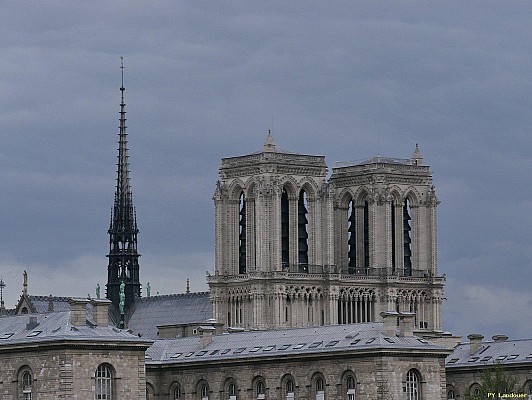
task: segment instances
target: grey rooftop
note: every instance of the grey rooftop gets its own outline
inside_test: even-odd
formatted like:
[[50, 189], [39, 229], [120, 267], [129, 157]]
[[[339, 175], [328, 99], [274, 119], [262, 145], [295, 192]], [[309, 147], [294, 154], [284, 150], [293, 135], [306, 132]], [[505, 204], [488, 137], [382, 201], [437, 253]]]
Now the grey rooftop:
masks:
[[208, 344], [202, 347], [201, 337], [194, 336], [177, 339], [156, 340], [146, 353], [146, 364], [175, 364], [201, 362], [215, 362], [240, 359], [273, 357], [278, 358], [293, 356], [329, 353], [374, 352], [379, 350], [388, 351], [403, 351], [425, 353], [439, 353], [443, 356], [447, 355], [450, 351], [415, 336], [405, 337], [388, 336], [383, 333], [383, 323], [362, 323], [364, 324], [335, 325], [316, 327], [230, 333], [214, 336]]
[[477, 367], [483, 369], [498, 363], [505, 365], [512, 365], [525, 363], [532, 364], [532, 339], [524, 339], [520, 340], [485, 341], [480, 343], [478, 350], [473, 353], [470, 352], [470, 343], [460, 343], [446, 359], [446, 369], [463, 368], [473, 368]]

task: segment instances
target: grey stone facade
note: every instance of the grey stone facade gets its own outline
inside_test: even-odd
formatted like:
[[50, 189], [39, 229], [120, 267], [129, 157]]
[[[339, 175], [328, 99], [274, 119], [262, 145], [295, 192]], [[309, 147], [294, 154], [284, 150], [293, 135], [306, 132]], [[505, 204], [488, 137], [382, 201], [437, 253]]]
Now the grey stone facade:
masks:
[[222, 159], [220, 178], [214, 194], [216, 255], [214, 275], [208, 276], [214, 317], [227, 326], [263, 329], [377, 321], [381, 312], [389, 310], [415, 312], [416, 331], [428, 335], [441, 332], [441, 306], [445, 278], [438, 275], [437, 254], [436, 208], [438, 204], [429, 167], [424, 165], [417, 145], [412, 159], [404, 160], [376, 157], [361, 163], [336, 165], [329, 180], [324, 157], [290, 153], [278, 149], [270, 134], [262, 151], [248, 155]]

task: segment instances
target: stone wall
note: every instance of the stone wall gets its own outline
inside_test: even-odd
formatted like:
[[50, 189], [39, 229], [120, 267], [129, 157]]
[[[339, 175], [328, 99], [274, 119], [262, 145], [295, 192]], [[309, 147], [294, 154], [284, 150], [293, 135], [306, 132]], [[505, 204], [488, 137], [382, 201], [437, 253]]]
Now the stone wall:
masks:
[[138, 349], [121, 349], [89, 348], [69, 346], [53, 347], [43, 346], [39, 348], [24, 349], [8, 352], [4, 350], [0, 355], [0, 399], [5, 400], [15, 400], [22, 399], [22, 373], [27, 370], [31, 373], [33, 380], [31, 389], [34, 400], [55, 400], [59, 399], [94, 400], [95, 396], [95, 372], [99, 365], [104, 363], [110, 366], [113, 372], [112, 387], [114, 398], [125, 400], [145, 400], [145, 377], [144, 348]]

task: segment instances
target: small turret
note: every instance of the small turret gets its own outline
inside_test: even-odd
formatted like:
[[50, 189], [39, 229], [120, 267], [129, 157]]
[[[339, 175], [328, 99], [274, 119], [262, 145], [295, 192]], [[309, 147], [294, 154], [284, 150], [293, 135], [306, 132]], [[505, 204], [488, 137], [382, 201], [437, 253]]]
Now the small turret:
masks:
[[415, 148], [413, 155], [412, 156], [412, 161], [414, 165], [416, 165], [421, 166], [423, 163], [423, 157], [420, 151], [417, 142]]

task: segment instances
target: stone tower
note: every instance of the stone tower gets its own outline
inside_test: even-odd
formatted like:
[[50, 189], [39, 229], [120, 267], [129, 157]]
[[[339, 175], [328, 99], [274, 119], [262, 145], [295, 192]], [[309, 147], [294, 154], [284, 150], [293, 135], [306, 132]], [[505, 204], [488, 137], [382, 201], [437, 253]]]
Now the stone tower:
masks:
[[141, 286], [139, 276], [139, 264], [138, 260], [140, 256], [137, 251], [137, 241], [138, 231], [135, 209], [133, 205], [130, 183], [126, 123], [126, 117], [124, 97], [125, 88], [123, 82], [123, 64], [122, 66], [122, 84], [120, 88], [121, 92], [120, 117], [118, 149], [117, 176], [117, 182], [109, 230], [108, 279], [106, 286], [106, 297], [111, 300], [116, 309], [120, 310], [120, 286], [124, 282], [124, 311], [128, 310], [134, 302], [141, 294]]
[[437, 276], [436, 217], [437, 202], [429, 168], [422, 164], [422, 156], [417, 147], [411, 159], [403, 160], [376, 157], [363, 163], [338, 165], [328, 180], [324, 157], [291, 153], [278, 149], [270, 133], [262, 151], [248, 155], [223, 159], [214, 198], [215, 206], [216, 266], [215, 274], [208, 277], [214, 317], [228, 326], [262, 329], [378, 321], [382, 311], [410, 311], [415, 313], [417, 329], [427, 334], [441, 329], [440, 312], [444, 278]]

